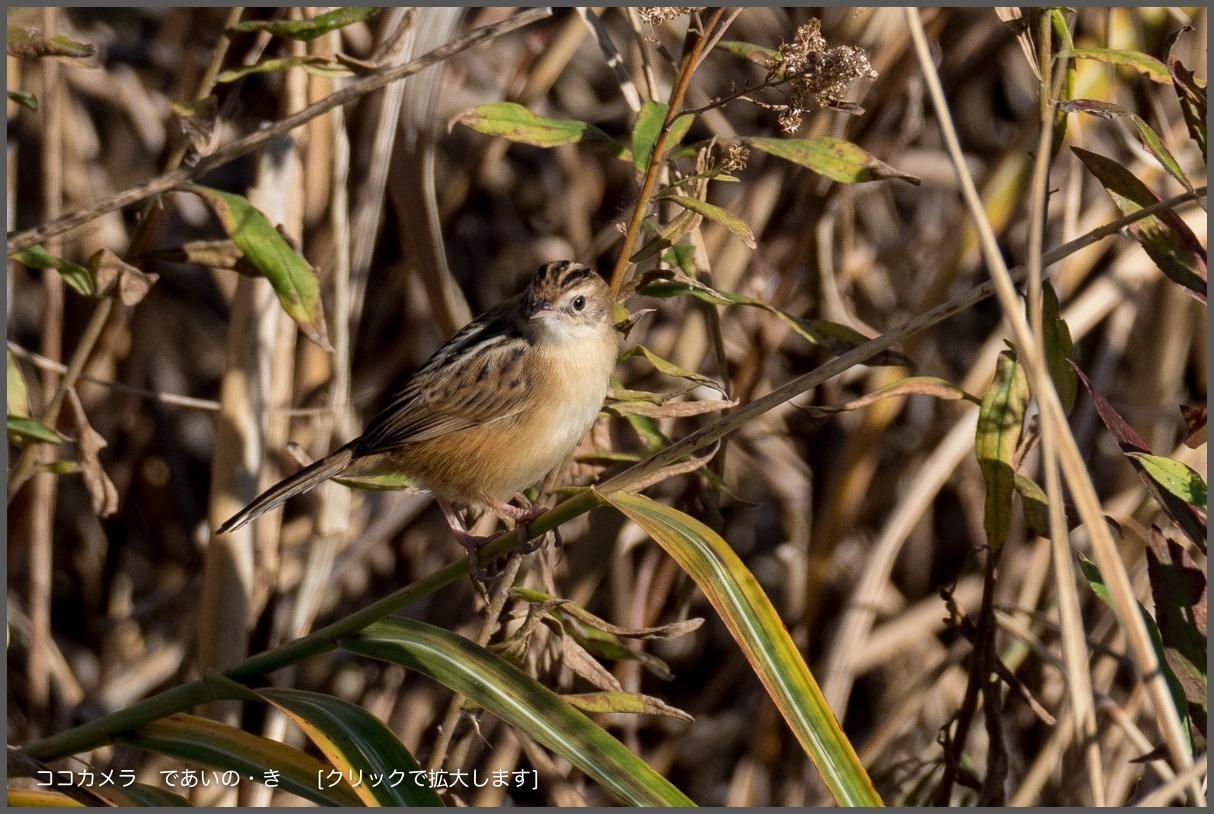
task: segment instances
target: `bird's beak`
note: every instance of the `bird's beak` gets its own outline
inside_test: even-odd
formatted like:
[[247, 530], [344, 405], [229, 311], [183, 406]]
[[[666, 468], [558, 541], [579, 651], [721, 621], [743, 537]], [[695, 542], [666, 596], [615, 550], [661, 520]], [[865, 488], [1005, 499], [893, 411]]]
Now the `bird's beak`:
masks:
[[557, 311], [552, 308], [552, 304], [543, 300], [539, 300], [532, 303], [530, 319], [551, 319], [557, 317]]

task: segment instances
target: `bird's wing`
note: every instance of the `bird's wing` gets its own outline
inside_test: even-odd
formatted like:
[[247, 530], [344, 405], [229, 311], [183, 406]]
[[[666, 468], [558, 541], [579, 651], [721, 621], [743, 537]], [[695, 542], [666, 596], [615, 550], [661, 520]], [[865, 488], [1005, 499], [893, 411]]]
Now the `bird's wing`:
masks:
[[364, 455], [424, 441], [449, 433], [502, 420], [518, 414], [524, 409], [532, 382], [525, 361], [530, 348], [516, 310], [507, 309], [508, 303], [487, 313], [463, 329], [438, 351], [371, 421], [356, 444], [356, 454]]

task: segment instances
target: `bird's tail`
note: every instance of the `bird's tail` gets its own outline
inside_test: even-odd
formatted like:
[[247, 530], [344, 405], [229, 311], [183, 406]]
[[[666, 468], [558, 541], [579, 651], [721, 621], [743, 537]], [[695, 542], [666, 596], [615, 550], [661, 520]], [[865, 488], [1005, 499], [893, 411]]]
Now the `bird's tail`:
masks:
[[353, 454], [350, 448], [342, 448], [315, 462], [270, 488], [256, 498], [247, 506], [224, 523], [216, 530], [217, 534], [227, 533], [240, 527], [264, 513], [280, 505], [290, 498], [307, 491], [325, 481], [342, 473], [350, 464], [353, 458]]

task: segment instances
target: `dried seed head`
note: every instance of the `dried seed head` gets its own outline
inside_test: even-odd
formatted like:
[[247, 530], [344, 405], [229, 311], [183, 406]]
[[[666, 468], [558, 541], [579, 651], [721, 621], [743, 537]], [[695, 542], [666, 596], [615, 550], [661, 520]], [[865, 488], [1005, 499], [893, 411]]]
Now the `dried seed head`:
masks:
[[656, 26], [683, 14], [688, 14], [694, 11], [694, 7], [642, 7], [637, 9], [637, 13], [644, 22], [652, 26]]
[[851, 46], [828, 47], [821, 33], [821, 22], [811, 18], [797, 30], [792, 43], [782, 44], [769, 63], [769, 77], [780, 77], [787, 81], [791, 94], [787, 104], [772, 107], [779, 111], [779, 121], [785, 132], [793, 132], [799, 128], [804, 114], [814, 107], [835, 107], [846, 103], [845, 95], [854, 81], [861, 78], [877, 79], [877, 73], [871, 66], [863, 49]]
[[741, 144], [736, 144], [729, 147], [726, 155], [722, 161], [720, 166], [726, 172], [736, 172], [745, 168], [749, 155], [749, 149]]

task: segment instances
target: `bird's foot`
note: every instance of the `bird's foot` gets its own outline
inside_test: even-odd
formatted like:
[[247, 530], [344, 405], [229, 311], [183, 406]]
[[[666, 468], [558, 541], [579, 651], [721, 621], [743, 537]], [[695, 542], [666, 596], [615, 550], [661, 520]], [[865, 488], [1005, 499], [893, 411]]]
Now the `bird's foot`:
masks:
[[[506, 503], [502, 503], [490, 506], [498, 513], [514, 521], [518, 543], [517, 550], [520, 554], [528, 554], [533, 553], [543, 547], [548, 537], [546, 533], [534, 541], [530, 541], [528, 529], [529, 524], [544, 513], [546, 509], [534, 506], [525, 497], [519, 496], [526, 504], [523, 508]], [[559, 533], [554, 532], [558, 547], [561, 543]]]
[[468, 553], [471, 576], [479, 582], [485, 582], [495, 578], [501, 574], [497, 571], [493, 574], [488, 573], [481, 564], [479, 551], [483, 546], [497, 538], [493, 536], [480, 536], [471, 534], [461, 529], [452, 528], [457, 541]]

